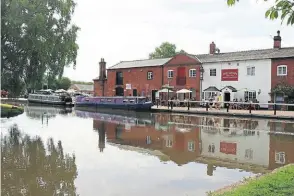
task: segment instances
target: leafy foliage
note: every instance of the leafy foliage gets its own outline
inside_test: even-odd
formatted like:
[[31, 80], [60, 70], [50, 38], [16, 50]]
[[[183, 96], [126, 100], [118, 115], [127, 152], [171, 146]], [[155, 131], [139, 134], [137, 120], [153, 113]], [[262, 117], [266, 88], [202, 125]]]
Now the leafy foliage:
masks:
[[66, 90], [70, 87], [71, 83], [71, 80], [67, 77], [62, 77], [58, 82], [58, 89], [62, 89]]
[[[177, 54], [176, 49], [176, 45], [168, 42], [164, 42], [158, 47], [156, 47], [154, 52], [149, 54], [149, 59], [162, 58], [166, 58], [171, 57]], [[180, 50], [180, 53], [187, 53], [183, 50]]]
[[73, 65], [75, 68], [78, 48], [76, 41], [79, 28], [71, 23], [71, 17], [74, 12], [76, 3], [72, 0], [63, 1], [59, 0], [1, 0], [1, 76], [1, 80], [3, 87], [18, 95], [24, 88], [29, 89], [35, 89], [42, 88], [42, 83], [46, 75], [49, 87], [56, 77], [61, 78], [65, 66]]
[[[265, 16], [265, 17], [270, 19], [273, 20], [280, 18], [282, 23], [283, 23], [285, 20], [287, 25], [293, 25], [294, 23], [294, 1], [292, 0], [276, 0], [275, 3], [275, 5], [271, 7], [266, 11]], [[227, 4], [230, 6], [234, 5], [235, 3], [239, 1], [240, 0], [227, 0]], [[266, 1], [268, 0], [263, 0]]]
[[74, 181], [77, 176], [77, 168], [75, 162], [75, 155], [64, 154], [61, 141], [59, 141], [57, 145], [55, 145], [53, 139], [49, 139], [47, 145], [47, 151], [41, 138], [37, 137], [31, 138], [27, 135], [23, 135], [15, 124], [9, 129], [9, 134], [1, 138], [1, 168], [2, 172], [1, 181], [2, 182], [1, 191], [2, 195], [41, 195], [45, 196], [58, 195], [77, 195]]
[[271, 88], [271, 93], [276, 94], [283, 94], [289, 96], [290, 96], [294, 95], [294, 86], [292, 86], [286, 83], [281, 83], [277, 85], [272, 89]]

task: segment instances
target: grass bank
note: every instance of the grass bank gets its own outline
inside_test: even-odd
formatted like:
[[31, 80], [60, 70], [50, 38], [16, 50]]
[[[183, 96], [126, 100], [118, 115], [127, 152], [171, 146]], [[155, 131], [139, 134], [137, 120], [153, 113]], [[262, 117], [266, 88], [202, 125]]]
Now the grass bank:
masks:
[[24, 112], [24, 108], [22, 107], [12, 105], [8, 104], [0, 104], [1, 108], [1, 118], [6, 117], [13, 117], [23, 113]]
[[290, 196], [294, 195], [294, 163], [281, 168], [277, 169], [272, 172], [259, 177], [247, 179], [243, 182], [232, 185], [208, 194], [210, 196]]

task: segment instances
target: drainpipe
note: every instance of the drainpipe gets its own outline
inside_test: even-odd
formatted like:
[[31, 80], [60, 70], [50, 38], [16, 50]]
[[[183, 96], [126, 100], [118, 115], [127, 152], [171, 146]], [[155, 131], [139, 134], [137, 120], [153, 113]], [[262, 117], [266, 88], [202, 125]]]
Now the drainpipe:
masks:
[[162, 80], [161, 82], [163, 87], [164, 83], [164, 68], [162, 64], [161, 66], [162, 74], [161, 72], [162, 75], [162, 79], [161, 77]]

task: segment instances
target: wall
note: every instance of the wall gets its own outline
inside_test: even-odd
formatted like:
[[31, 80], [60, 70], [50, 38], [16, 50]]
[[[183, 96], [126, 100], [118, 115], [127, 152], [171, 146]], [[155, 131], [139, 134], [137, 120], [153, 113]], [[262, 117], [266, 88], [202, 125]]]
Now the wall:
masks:
[[[220, 89], [224, 88], [226, 86], [232, 86], [238, 90], [243, 90], [243, 92], [245, 87], [249, 90], [255, 90], [257, 93], [260, 88], [261, 90], [261, 95], [256, 94], [257, 96], [257, 100], [261, 103], [267, 103], [270, 99], [269, 93], [271, 89], [271, 60], [252, 60], [248, 61], [238, 61], [230, 62], [230, 66], [227, 62], [213, 63], [203, 63], [204, 71], [204, 76], [203, 74], [204, 79], [202, 82], [202, 90], [204, 90], [210, 86], [214, 86]], [[221, 69], [238, 69], [238, 81], [221, 81]], [[247, 76], [247, 66], [255, 66], [255, 76]], [[215, 67], [216, 71], [216, 76], [210, 76], [210, 69]], [[231, 100], [235, 98], [231, 97]], [[236, 64], [239, 63], [239, 65]]]
[[[272, 62], [272, 69], [271, 74], [272, 72], [271, 79], [272, 77], [271, 83], [271, 87], [273, 88], [278, 84], [283, 81], [284, 82], [290, 85], [294, 85], [294, 58], [288, 58], [286, 59], [273, 59]], [[277, 76], [277, 67], [280, 65], [287, 65], [287, 76]]]
[[[137, 89], [138, 93], [140, 96], [143, 90], [146, 97], [146, 93], [147, 91], [147, 95], [151, 95], [151, 91], [154, 90], [158, 90], [161, 88], [162, 84], [161, 78], [162, 72], [162, 68], [161, 66], [157, 66], [155, 67], [150, 67], [134, 68], [126, 69], [112, 70], [108, 70], [107, 75], [108, 80], [107, 85], [107, 96], [113, 96], [115, 95], [116, 81], [116, 72], [118, 71], [122, 71], [123, 73], [123, 84], [125, 85], [120, 86], [125, 89], [125, 96], [128, 96], [129, 94], [133, 95], [133, 89]], [[153, 79], [148, 81], [147, 76], [147, 72], [149, 71], [153, 71]], [[126, 84], [131, 84], [132, 90], [126, 90]]]
[[[103, 96], [103, 81], [98, 80], [94, 80], [94, 96]], [[104, 96], [111, 96], [107, 94], [108, 88], [107, 84], [107, 80], [105, 80], [104, 83]]]
[[[247, 136], [227, 136], [223, 133], [212, 134], [202, 131], [201, 133], [202, 149], [202, 153], [201, 155], [209, 157], [219, 158], [224, 159], [228, 159], [242, 163], [247, 163], [260, 165], [265, 166], [269, 166], [269, 144], [270, 140], [267, 132], [259, 132], [259, 136], [258, 134]], [[220, 152], [220, 142], [224, 142], [237, 143], [236, 155], [231, 154], [227, 154]], [[245, 153], [246, 149], [252, 149], [253, 153], [252, 159], [245, 158]], [[215, 144], [215, 153], [208, 152], [208, 148], [210, 144]]]
[[[192, 88], [196, 90], [196, 93], [195, 98], [200, 101], [200, 62], [195, 59], [184, 54], [178, 54], [165, 65], [164, 66], [164, 72], [163, 77], [164, 84], [170, 84], [170, 86], [174, 86], [175, 87], [175, 91], [177, 90], [184, 89], [182, 88], [188, 89]], [[185, 67], [186, 71], [186, 85], [177, 85], [177, 71], [178, 67]], [[196, 69], [196, 77], [189, 77], [189, 70], [192, 69]], [[168, 70], [173, 70], [174, 74], [173, 78], [168, 78]]]

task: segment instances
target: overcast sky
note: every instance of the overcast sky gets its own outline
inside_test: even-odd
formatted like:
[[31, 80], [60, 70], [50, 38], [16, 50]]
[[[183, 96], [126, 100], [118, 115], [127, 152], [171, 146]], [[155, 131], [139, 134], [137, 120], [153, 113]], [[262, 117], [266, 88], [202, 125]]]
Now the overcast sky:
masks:
[[166, 41], [176, 44], [177, 48], [193, 54], [208, 53], [209, 49], [209, 42], [214, 41], [221, 52], [226, 52], [240, 50], [270, 48], [274, 45], [271, 37], [275, 35], [277, 30], [281, 30], [282, 42], [282, 46], [294, 46], [294, 27], [283, 25], [278, 21], [272, 21], [265, 19], [264, 14], [270, 3], [254, 0], [243, 0], [234, 7], [227, 7], [226, 0], [109, 0], [105, 1], [99, 0], [76, 0], [78, 4], [74, 16], [74, 23], [78, 25], [81, 29], [78, 36], [79, 49], [78, 54], [76, 71], [71, 67], [65, 69], [65, 75], [73, 80], [92, 81], [92, 79], [98, 76], [98, 63], [103, 56], [107, 63], [107, 67], [111, 66], [121, 61], [141, 59], [148, 58], [148, 54], [163, 42]]

